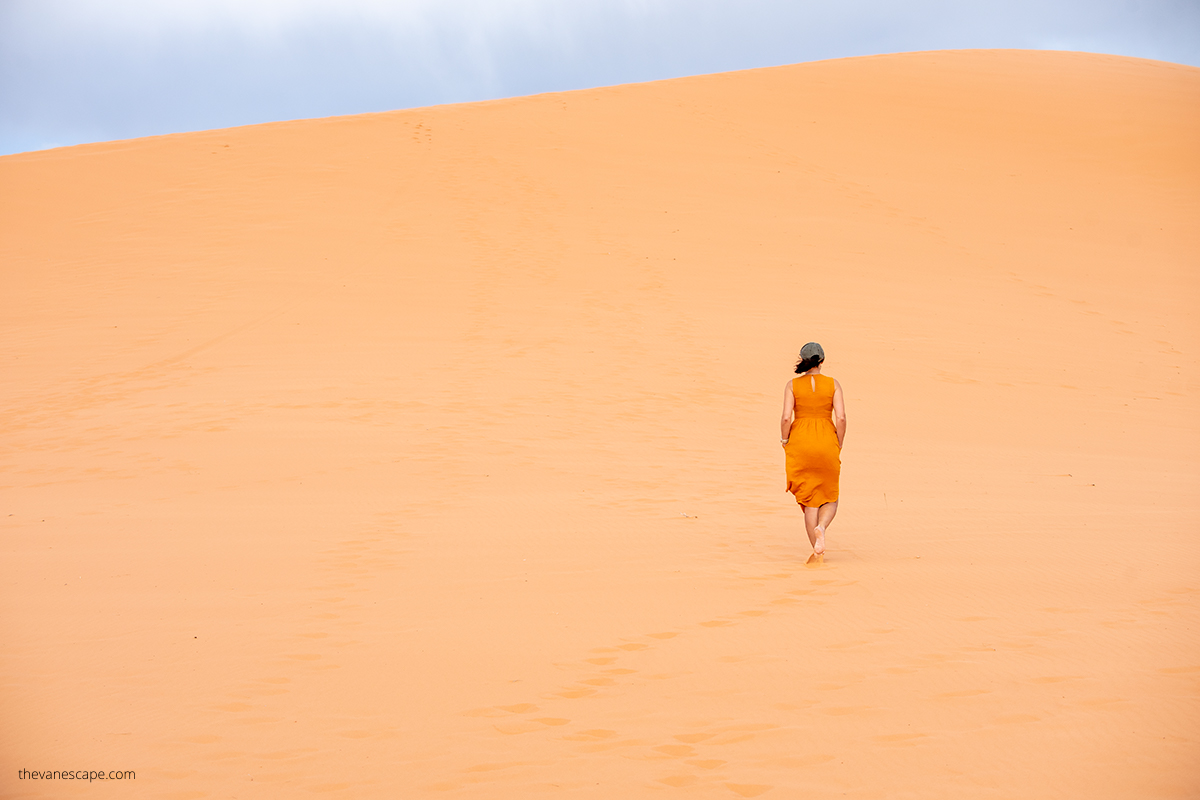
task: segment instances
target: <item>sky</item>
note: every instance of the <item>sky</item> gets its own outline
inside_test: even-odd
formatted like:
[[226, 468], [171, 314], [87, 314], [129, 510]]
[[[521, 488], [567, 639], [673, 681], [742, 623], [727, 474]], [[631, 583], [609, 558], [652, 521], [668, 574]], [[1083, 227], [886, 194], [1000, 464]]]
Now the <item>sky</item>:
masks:
[[844, 57], [934, 49], [1011, 48], [1104, 52], [1200, 66], [1200, 0], [0, 0], [0, 154], [82, 143], [251, 124], [489, 99]]

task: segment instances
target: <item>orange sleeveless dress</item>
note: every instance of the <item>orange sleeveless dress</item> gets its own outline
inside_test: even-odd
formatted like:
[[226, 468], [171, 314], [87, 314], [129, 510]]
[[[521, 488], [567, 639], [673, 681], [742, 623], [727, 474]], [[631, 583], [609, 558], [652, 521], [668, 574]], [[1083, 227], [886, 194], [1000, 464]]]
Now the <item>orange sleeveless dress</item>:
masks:
[[840, 451], [832, 418], [832, 412], [835, 383], [831, 377], [819, 375], [799, 376], [792, 381], [795, 417], [790, 429], [789, 440], [785, 446], [787, 490], [795, 495], [797, 502], [803, 506], [816, 507], [828, 502], [837, 501], [839, 495]]

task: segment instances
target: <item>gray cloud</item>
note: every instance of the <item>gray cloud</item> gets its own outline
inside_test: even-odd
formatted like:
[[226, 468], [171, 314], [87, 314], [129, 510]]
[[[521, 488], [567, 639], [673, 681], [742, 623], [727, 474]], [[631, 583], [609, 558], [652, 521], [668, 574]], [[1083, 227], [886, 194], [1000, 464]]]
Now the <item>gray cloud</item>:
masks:
[[1192, 0], [913, 0], [904, 3], [873, 0], [274, 0], [0, 0], [0, 153], [92, 141], [554, 91], [858, 55], [919, 50], [989, 47], [1088, 50], [1200, 65], [1200, 4]]

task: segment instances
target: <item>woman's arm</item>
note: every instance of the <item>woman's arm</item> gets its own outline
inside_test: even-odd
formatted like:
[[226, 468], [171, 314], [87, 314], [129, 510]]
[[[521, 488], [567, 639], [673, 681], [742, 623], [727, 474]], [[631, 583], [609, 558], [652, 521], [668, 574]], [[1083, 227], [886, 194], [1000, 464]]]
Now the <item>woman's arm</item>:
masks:
[[843, 446], [846, 430], [847, 421], [845, 412], [843, 392], [839, 382], [835, 379], [835, 392], [833, 398], [833, 419], [838, 440], [839, 448]]
[[795, 402], [792, 390], [792, 382], [789, 380], [785, 386], [784, 404], [783, 413], [781, 419], [781, 441], [786, 444], [789, 437], [791, 425], [794, 419], [794, 406]]

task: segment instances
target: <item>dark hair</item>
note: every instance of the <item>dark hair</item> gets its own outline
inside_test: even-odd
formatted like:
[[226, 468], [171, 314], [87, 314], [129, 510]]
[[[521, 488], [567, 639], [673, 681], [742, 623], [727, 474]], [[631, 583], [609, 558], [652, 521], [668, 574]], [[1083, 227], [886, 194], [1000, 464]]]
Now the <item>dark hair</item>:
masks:
[[812, 356], [807, 359], [801, 358], [794, 369], [797, 374], [802, 374], [823, 362], [824, 358], [820, 356]]

